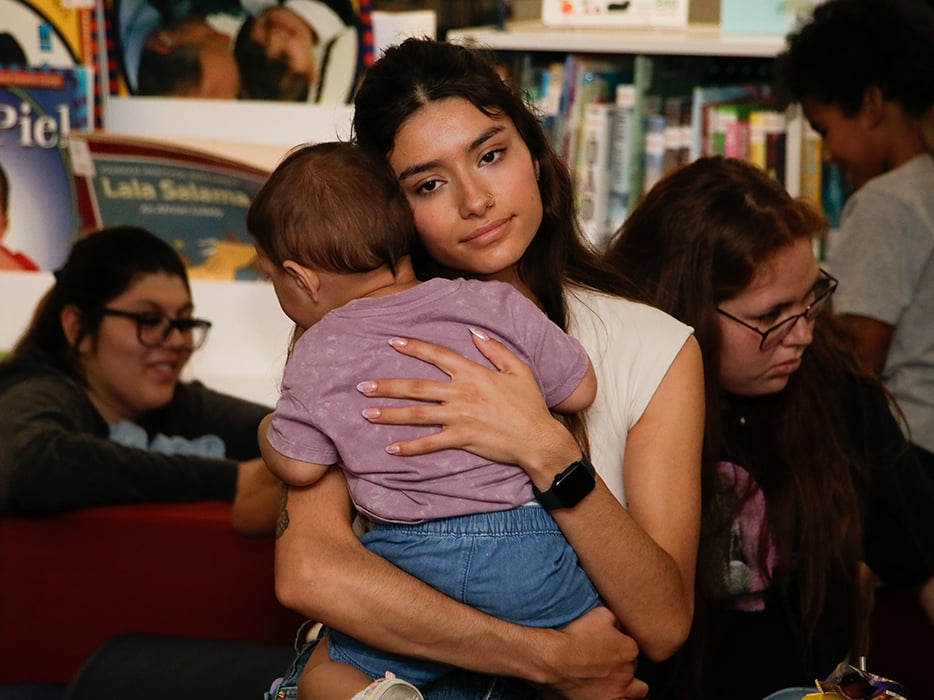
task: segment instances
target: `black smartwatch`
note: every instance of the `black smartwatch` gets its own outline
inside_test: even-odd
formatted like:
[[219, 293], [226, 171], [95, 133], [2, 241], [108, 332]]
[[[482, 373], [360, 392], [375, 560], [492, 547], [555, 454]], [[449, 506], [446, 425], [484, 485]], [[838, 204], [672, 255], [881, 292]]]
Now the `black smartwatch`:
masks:
[[556, 476], [550, 488], [543, 492], [538, 490], [533, 484], [533, 492], [536, 498], [546, 511], [551, 511], [556, 509], [573, 507], [595, 488], [595, 470], [586, 455], [582, 455], [580, 459], [574, 462]]

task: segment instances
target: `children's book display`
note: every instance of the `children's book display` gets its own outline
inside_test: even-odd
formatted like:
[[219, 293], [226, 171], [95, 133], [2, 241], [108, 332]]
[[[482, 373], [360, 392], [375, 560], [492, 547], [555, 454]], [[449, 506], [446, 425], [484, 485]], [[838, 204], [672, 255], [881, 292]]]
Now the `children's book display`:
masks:
[[109, 136], [91, 131], [92, 71], [82, 66], [71, 68], [0, 68], [0, 164], [7, 206], [1, 218], [0, 239], [5, 254], [0, 260], [20, 262], [3, 266], [9, 269], [54, 270], [62, 264], [75, 237], [102, 226], [129, 224], [144, 226], [170, 241], [188, 263], [192, 277], [219, 279], [257, 279], [260, 275], [253, 265], [253, 247], [245, 228], [245, 213], [253, 196], [268, 174], [265, 170], [206, 153], [137, 138]]
[[109, 95], [122, 97], [131, 96], [266, 100], [320, 104], [347, 104], [363, 69], [373, 61], [373, 35], [369, 0], [119, 0], [103, 0], [108, 49], [107, 62]]
[[144, 227], [170, 242], [187, 263], [189, 275], [196, 279], [233, 280], [256, 280], [263, 276], [255, 264], [255, 251], [245, 226], [246, 212], [253, 196], [269, 174], [264, 170], [206, 153], [139, 139], [85, 133], [73, 135], [68, 146], [68, 162], [74, 187], [78, 224], [77, 234], [104, 226], [127, 223]]
[[0, 179], [3, 208], [0, 218], [0, 269], [56, 269], [63, 261], [77, 227], [74, 188], [68, 164], [68, 143], [73, 133], [90, 128], [93, 94], [90, 86], [94, 72], [82, 66], [67, 68], [29, 68], [21, 67], [0, 67]]

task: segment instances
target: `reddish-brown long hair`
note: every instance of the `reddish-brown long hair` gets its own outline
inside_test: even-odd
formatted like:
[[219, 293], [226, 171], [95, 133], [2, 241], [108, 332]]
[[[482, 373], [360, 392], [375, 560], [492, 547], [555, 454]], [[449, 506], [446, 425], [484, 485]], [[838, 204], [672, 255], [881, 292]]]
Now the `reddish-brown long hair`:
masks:
[[[723, 600], [724, 534], [733, 522], [737, 500], [728, 498], [716, 487], [715, 463], [735, 448], [736, 433], [726, 417], [735, 400], [723, 392], [719, 383], [721, 344], [716, 306], [741, 292], [750, 283], [759, 265], [788, 245], [823, 234], [826, 225], [822, 215], [805, 201], [791, 198], [779, 183], [746, 162], [717, 157], [701, 159], [663, 179], [647, 194], [608, 247], [606, 260], [632, 280], [633, 294], [693, 326], [705, 360], [707, 410], [703, 467], [703, 527], [698, 563], [696, 624], [684, 657], [694, 651], [695, 673], [703, 667], [702, 657], [714, 648], [709, 637], [716, 607]], [[822, 316], [801, 365], [782, 392], [744, 404], [743, 410], [752, 412], [744, 428], [742, 464], [756, 480], [767, 498], [769, 524], [782, 563], [771, 586], [795, 613], [790, 621], [797, 633], [803, 668], [812, 668], [815, 654], [843, 632], [852, 649], [862, 637], [857, 568], [861, 552], [860, 506], [853, 478], [854, 460], [845, 447], [845, 424], [838, 393], [845, 376], [859, 371], [832, 319]]]

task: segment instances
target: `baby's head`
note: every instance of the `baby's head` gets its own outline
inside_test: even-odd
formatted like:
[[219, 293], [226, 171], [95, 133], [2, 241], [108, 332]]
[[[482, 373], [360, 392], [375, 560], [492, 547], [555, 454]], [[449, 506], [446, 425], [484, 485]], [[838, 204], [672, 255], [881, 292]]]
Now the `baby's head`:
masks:
[[411, 254], [416, 240], [414, 221], [410, 208], [392, 172], [384, 161], [369, 154], [353, 143], [327, 142], [294, 148], [278, 166], [256, 194], [247, 213], [247, 227], [260, 256], [279, 268], [288, 260], [326, 272], [352, 274], [372, 271], [386, 266], [394, 272], [400, 259]]

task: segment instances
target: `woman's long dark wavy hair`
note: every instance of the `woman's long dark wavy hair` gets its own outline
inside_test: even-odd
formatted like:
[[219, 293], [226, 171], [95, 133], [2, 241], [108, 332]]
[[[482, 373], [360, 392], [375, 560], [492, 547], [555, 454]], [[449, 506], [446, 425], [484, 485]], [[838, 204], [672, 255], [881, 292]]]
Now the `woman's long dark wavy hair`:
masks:
[[411, 38], [391, 48], [368, 70], [356, 95], [353, 127], [355, 139], [364, 148], [387, 158], [393, 147], [396, 134], [405, 121], [427, 104], [451, 98], [465, 99], [491, 118], [506, 117], [513, 122], [539, 168], [539, 188], [543, 205], [543, 217], [540, 229], [519, 263], [519, 277], [535, 295], [551, 319], [563, 328], [567, 329], [567, 310], [563, 293], [567, 281], [598, 290], [621, 294], [625, 291], [614, 271], [607, 269], [581, 232], [576, 215], [572, 180], [568, 168], [550, 145], [539, 118], [532, 110], [520, 92], [499, 74], [488, 56], [478, 49], [426, 39]]
[[[39, 302], [27, 329], [12, 350], [11, 356], [37, 355], [45, 359], [80, 382], [84, 381], [76, 349], [82, 338], [95, 335], [103, 317], [102, 312], [107, 303], [124, 292], [142, 275], [161, 272], [180, 278], [190, 292], [186, 268], [178, 253], [164, 240], [144, 229], [133, 226], [115, 226], [86, 234], [75, 242], [64, 265], [55, 272], [55, 283]], [[67, 306], [75, 306], [80, 313], [83, 321], [80, 334], [72, 344], [68, 342], [61, 324], [62, 310]]]
[[[422, 38], [411, 38], [386, 50], [379, 60], [367, 70], [355, 97], [353, 129], [355, 139], [362, 147], [387, 159], [393, 148], [396, 135], [403, 124], [425, 105], [451, 98], [465, 99], [491, 118], [506, 117], [512, 121], [539, 168], [538, 185], [543, 206], [543, 217], [539, 230], [519, 262], [518, 273], [521, 280], [534, 295], [548, 316], [565, 331], [568, 327], [568, 313], [564, 292], [568, 282], [596, 290], [623, 295], [629, 290], [616, 272], [607, 266], [582, 234], [577, 220], [571, 174], [566, 165], [550, 145], [539, 118], [528, 105], [522, 93], [500, 75], [488, 55], [479, 49]], [[413, 257], [420, 277], [441, 273], [430, 262], [426, 252], [420, 248]], [[568, 416], [571, 431], [586, 445], [586, 432], [578, 416]]]
[[[674, 697], [700, 697], [698, 673], [710, 668], [703, 655], [715, 653], [715, 610], [723, 601], [724, 539], [735, 515], [736, 499], [724, 498], [716, 484], [716, 464], [731, 448], [731, 428], [724, 419], [724, 409], [732, 400], [719, 386], [721, 343], [717, 305], [739, 294], [752, 280], [760, 264], [803, 238], [810, 241], [826, 229], [824, 217], [807, 202], [791, 198], [779, 182], [745, 162], [720, 157], [702, 158], [661, 180], [643, 199], [609, 245], [605, 259], [631, 279], [640, 298], [694, 327], [705, 360], [706, 422], [703, 467], [703, 527], [698, 561], [695, 626], [680, 660], [684, 679]], [[863, 640], [861, 605], [857, 571], [861, 553], [860, 505], [853, 477], [853, 458], [845, 449], [845, 422], [837, 390], [846, 374], [860, 372], [845, 342], [826, 313], [815, 327], [813, 342], [783, 392], [755, 399], [757, 415], [745, 428], [755, 449], [746, 452], [741, 463], [756, 480], [766, 496], [769, 523], [781, 562], [792, 565], [777, 568], [772, 586], [795, 613], [791, 623], [798, 636], [803, 668], [812, 670], [814, 657], [843, 633], [852, 651]]]

